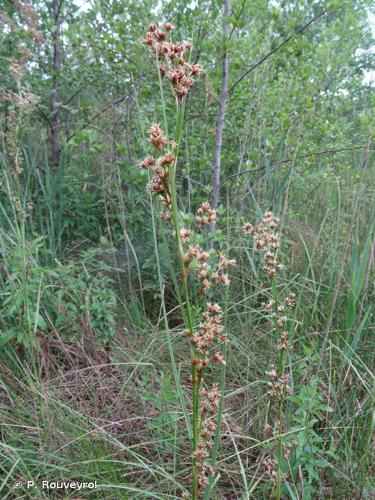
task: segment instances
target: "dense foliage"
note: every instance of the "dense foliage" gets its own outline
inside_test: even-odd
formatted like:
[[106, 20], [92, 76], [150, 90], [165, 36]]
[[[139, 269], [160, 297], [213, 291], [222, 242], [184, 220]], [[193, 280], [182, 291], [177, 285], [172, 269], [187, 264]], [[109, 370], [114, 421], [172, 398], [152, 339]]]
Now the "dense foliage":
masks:
[[[216, 222], [196, 236], [196, 245], [206, 246], [214, 263], [223, 252], [238, 261], [229, 271], [230, 286], [215, 295], [223, 310], [223, 325], [230, 338], [220, 375], [209, 370], [207, 379], [220, 380], [219, 428], [212, 456], [213, 472], [201, 498], [372, 498], [375, 492], [372, 447], [374, 424], [374, 263], [375, 251], [374, 82], [375, 63], [371, 27], [375, 7], [370, 0], [192, 1], [47, 0], [2, 0], [0, 7], [0, 381], [1, 446], [0, 491], [4, 498], [55, 498], [56, 490], [41, 487], [43, 481], [97, 481], [96, 489], [82, 489], [77, 498], [179, 498], [191, 485], [191, 451], [186, 427], [195, 393], [190, 384], [190, 357], [184, 324], [184, 298], [174, 231], [158, 218], [162, 203], [145, 190], [151, 173], [138, 165], [151, 151], [148, 140], [151, 124], [160, 123], [165, 130], [180, 130], [175, 177], [176, 227], [191, 227], [201, 203], [215, 198], [214, 172], [220, 173]], [[192, 41], [187, 60], [205, 69], [184, 99], [184, 119], [176, 112], [174, 95], [142, 41], [150, 21], [175, 24], [171, 39]], [[272, 283], [262, 272], [262, 256], [242, 229], [247, 220], [255, 225], [270, 210], [280, 218], [280, 260], [285, 266]], [[276, 303], [292, 292], [296, 297], [287, 351], [278, 359], [277, 321], [263, 309], [270, 296]], [[278, 361], [291, 377], [277, 415], [268, 394], [270, 366]], [[193, 303], [197, 296], [193, 284], [189, 290]], [[64, 499], [79, 493], [65, 490]], [[229, 68], [225, 90], [225, 63]]]

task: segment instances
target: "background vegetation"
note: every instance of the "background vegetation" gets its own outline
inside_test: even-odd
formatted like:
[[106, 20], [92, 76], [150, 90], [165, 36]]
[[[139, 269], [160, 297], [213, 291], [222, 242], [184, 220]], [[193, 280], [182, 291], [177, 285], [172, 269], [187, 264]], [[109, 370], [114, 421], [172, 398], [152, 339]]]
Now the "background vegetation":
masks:
[[[296, 293], [294, 348], [288, 362], [293, 393], [285, 416], [293, 444], [282, 498], [373, 498], [375, 491], [373, 468], [374, 392], [374, 260], [375, 244], [374, 97], [372, 76], [375, 65], [370, 22], [375, 10], [371, 0], [269, 1], [231, 0], [229, 16], [220, 1], [144, 1], [1, 0], [0, 112], [1, 158], [0, 187], [0, 412], [1, 416], [0, 489], [2, 498], [178, 498], [189, 483], [189, 445], [180, 404], [181, 391], [189, 395], [189, 354], [171, 274], [176, 267], [173, 245], [159, 217], [159, 203], [146, 192], [147, 174], [136, 165], [148, 153], [147, 137], [150, 124], [164, 120], [174, 127], [173, 100], [159, 98], [159, 84], [149, 52], [140, 43], [150, 21], [175, 23], [176, 38], [193, 40], [191, 60], [204, 66], [204, 73], [188, 95], [177, 173], [178, 195], [182, 220], [187, 223], [202, 201], [213, 197], [213, 172], [219, 168], [218, 223], [207, 239], [238, 260], [231, 272], [231, 290], [221, 296], [230, 343], [227, 361], [221, 439], [215, 478], [206, 496], [212, 498], [270, 498], [272, 485], [265, 462], [270, 444], [266, 426], [272, 418], [265, 374], [275, 357], [275, 340], [260, 308], [269, 284], [262, 278], [255, 253], [240, 231], [244, 221], [254, 222], [271, 208], [281, 219], [281, 261], [286, 265], [278, 285], [281, 292]], [[41, 480], [97, 480], [98, 489], [64, 493], [40, 489]], [[225, 120], [218, 166], [215, 153], [220, 116]], [[223, 70], [225, 57], [228, 67], [228, 93], [223, 112]], [[36, 489], [15, 488], [14, 481], [35, 480]]]

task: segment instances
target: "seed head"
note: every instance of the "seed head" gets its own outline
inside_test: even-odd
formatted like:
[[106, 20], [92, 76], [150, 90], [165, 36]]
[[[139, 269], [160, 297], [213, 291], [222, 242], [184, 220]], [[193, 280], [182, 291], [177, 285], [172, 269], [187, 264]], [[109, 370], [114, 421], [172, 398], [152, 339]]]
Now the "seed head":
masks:
[[226, 364], [226, 363], [221, 353], [218, 352], [213, 355], [213, 360], [218, 362], [224, 365]]
[[168, 32], [174, 29], [175, 27], [175, 25], [169, 22], [166, 22], [164, 25], [165, 32], [166, 31]]
[[296, 304], [296, 296], [294, 293], [290, 293], [285, 299], [284, 301], [284, 305], [289, 308], [294, 308]]
[[180, 236], [183, 242], [184, 242], [191, 236], [192, 232], [191, 230], [183, 228], [183, 229], [180, 230]]
[[159, 150], [166, 145], [167, 142], [164, 136], [159, 124], [153, 124], [150, 129], [150, 142], [154, 145], [157, 150]]
[[171, 164], [175, 161], [175, 155], [171, 152], [167, 152], [165, 155], [160, 158], [160, 164], [163, 166]]
[[155, 159], [152, 157], [148, 157], [138, 163], [138, 167], [142, 169], [147, 169], [153, 167], [155, 164]]
[[227, 274], [223, 274], [221, 275], [220, 276], [220, 280], [223, 285], [229, 285], [230, 283], [230, 282], [229, 278]]
[[191, 75], [194, 76], [198, 76], [202, 73], [203, 69], [203, 66], [199, 64], [194, 64], [192, 65], [191, 66]]

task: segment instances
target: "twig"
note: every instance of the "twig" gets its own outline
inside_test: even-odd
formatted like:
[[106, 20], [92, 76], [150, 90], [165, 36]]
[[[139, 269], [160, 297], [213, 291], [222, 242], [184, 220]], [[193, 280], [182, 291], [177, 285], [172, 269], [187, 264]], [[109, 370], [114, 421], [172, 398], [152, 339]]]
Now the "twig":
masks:
[[308, 21], [305, 25], [298, 29], [292, 34], [285, 39], [277, 46], [265, 55], [257, 62], [251, 66], [248, 70], [245, 71], [237, 81], [233, 83], [229, 90], [230, 94], [240, 82], [254, 70], [266, 61], [270, 57], [288, 43], [292, 39], [296, 36], [304, 32], [308, 28], [316, 21], [323, 17], [331, 11], [323, 11], [318, 14]]
[[[332, 154], [345, 151], [351, 151], [359, 149], [366, 149], [368, 145], [360, 145], [358, 146], [348, 147], [336, 149], [332, 149], [321, 151], [308, 153], [304, 155], [300, 156], [296, 158], [291, 158], [283, 160], [277, 162], [273, 162], [268, 166], [274, 166], [278, 165], [292, 162], [296, 160], [299, 160], [314, 156], [321, 156], [327, 154]], [[263, 166], [255, 169], [249, 169], [241, 171], [231, 175], [224, 178], [223, 183], [233, 177], [235, 177], [243, 174], [256, 172], [258, 171], [265, 170], [267, 166]]]

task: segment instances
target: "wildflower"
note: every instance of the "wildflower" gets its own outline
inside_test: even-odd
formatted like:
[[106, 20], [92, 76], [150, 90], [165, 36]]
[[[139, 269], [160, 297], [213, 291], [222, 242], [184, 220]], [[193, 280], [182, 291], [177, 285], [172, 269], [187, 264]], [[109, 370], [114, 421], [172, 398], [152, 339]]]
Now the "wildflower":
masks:
[[220, 396], [219, 387], [217, 383], [214, 383], [211, 388], [211, 390], [207, 393], [207, 397], [210, 402], [216, 407], [218, 406], [219, 398]]
[[287, 316], [284, 316], [280, 317], [277, 321], [277, 326], [280, 328], [286, 324], [288, 320], [288, 317]]
[[185, 61], [184, 56], [185, 52], [191, 48], [190, 42], [185, 41], [177, 43], [173, 43], [168, 40], [169, 32], [174, 29], [174, 25], [168, 21], [163, 27], [165, 31], [161, 29], [154, 23], [150, 24], [145, 38], [142, 42], [150, 47], [160, 61], [164, 59], [165, 65], [161, 62], [159, 63], [160, 74], [167, 77], [173, 86], [176, 96], [181, 100], [187, 95], [194, 82], [193, 77], [198, 77], [204, 68], [198, 64], [190, 64]]
[[194, 64], [192, 65], [191, 66], [191, 72], [192, 76], [198, 76], [202, 73], [203, 69], [203, 66], [199, 64]]
[[271, 388], [268, 392], [269, 396], [278, 400], [282, 400], [287, 396], [291, 394], [291, 388], [288, 383], [289, 379], [289, 375], [287, 374], [276, 379], [272, 379], [272, 382], [270, 382]]
[[279, 345], [278, 343], [277, 348], [280, 352], [281, 351], [293, 348], [289, 341], [289, 333], [288, 331], [284, 331], [281, 333]]
[[222, 310], [219, 304], [215, 304], [207, 303], [208, 311], [211, 312], [215, 314], [221, 314], [222, 312]]
[[255, 230], [252, 224], [248, 222], [246, 222], [245, 224], [244, 222], [243, 228], [242, 228], [245, 234], [252, 235], [253, 235]]
[[166, 22], [164, 25], [165, 32], [166, 31], [168, 32], [174, 29], [175, 27], [176, 26], [169, 22]]
[[263, 302], [262, 306], [266, 311], [270, 312], [272, 311], [275, 304], [275, 301], [272, 299], [271, 299], [267, 302], [269, 303], [264, 304]]
[[260, 223], [255, 227], [251, 224], [246, 222], [243, 226], [244, 233], [252, 236], [254, 240], [255, 248], [262, 251], [264, 256], [264, 269], [270, 279], [273, 279], [276, 275], [278, 271], [282, 269], [281, 265], [277, 263], [277, 257], [274, 251], [278, 249], [280, 244], [279, 241], [279, 235], [273, 231], [277, 226], [279, 222], [278, 218], [274, 216], [272, 212], [267, 212]]
[[202, 225], [209, 224], [215, 221], [216, 219], [216, 210], [211, 208], [208, 202], [203, 202], [199, 208], [198, 209], [196, 215], [196, 221], [198, 225]]
[[197, 257], [199, 261], [206, 261], [209, 257], [209, 253], [204, 251], [202, 252], [200, 252]]
[[226, 363], [221, 353], [215, 353], [213, 356], [213, 360], [218, 362], [224, 365], [226, 364]]
[[220, 280], [223, 285], [229, 285], [230, 281], [229, 278], [227, 274], [223, 274], [220, 276]]
[[296, 302], [295, 297], [296, 299], [296, 295], [293, 293], [291, 293], [285, 298], [284, 303], [285, 307], [292, 308], [295, 306]]
[[207, 280], [208, 273], [207, 268], [208, 267], [206, 263], [203, 263], [200, 267], [198, 274], [198, 277], [201, 281], [206, 280]]
[[191, 236], [192, 232], [191, 230], [183, 228], [183, 229], [180, 230], [180, 236], [182, 241], [184, 242]]
[[200, 254], [200, 248], [198, 247], [194, 247], [190, 246], [187, 252], [185, 253], [184, 258], [185, 265], [187, 265], [195, 258], [197, 258]]
[[207, 291], [211, 286], [209, 281], [207, 279], [203, 279], [201, 289], [202, 293], [203, 292]]
[[148, 157], [138, 163], [138, 167], [142, 169], [147, 169], [153, 167], [155, 164], [155, 159], [152, 157]]
[[170, 197], [168, 193], [164, 192], [163, 194], [162, 203], [169, 208], [171, 207], [172, 202]]
[[148, 184], [147, 187], [149, 192], [153, 194], [162, 194], [163, 192], [163, 179], [158, 175], [154, 175], [154, 176]]
[[272, 380], [275, 380], [277, 377], [277, 373], [274, 367], [272, 367], [271, 370], [265, 372], [268, 377]]
[[214, 271], [211, 275], [211, 281], [212, 283], [216, 283], [219, 279], [219, 274], [215, 272]]
[[[189, 324], [183, 335], [189, 338], [193, 347], [191, 359], [192, 371], [191, 382], [198, 391], [193, 391], [193, 418], [198, 420], [198, 442], [194, 439], [193, 461], [194, 482], [198, 477], [198, 486], [195, 482], [193, 489], [201, 488], [208, 483], [208, 476], [214, 472], [213, 468], [207, 463], [213, 443], [212, 438], [216, 430], [215, 420], [219, 403], [220, 395], [217, 384], [213, 384], [210, 390], [203, 388], [205, 368], [214, 361], [225, 364], [224, 356], [217, 349], [220, 342], [228, 342], [228, 337], [221, 322], [222, 310], [219, 304], [206, 302], [201, 313], [201, 320], [198, 326]], [[181, 227], [175, 211], [171, 209], [172, 201], [175, 209], [176, 195], [172, 165], [177, 161], [177, 143], [167, 140], [159, 124], [152, 124], [149, 139], [155, 150], [154, 157], [148, 157], [139, 163], [139, 167], [151, 169], [154, 173], [148, 186], [149, 191], [160, 196], [162, 202], [168, 209], [160, 213], [160, 219], [171, 221], [178, 248], [179, 256], [183, 245], [183, 264], [179, 258], [181, 277], [184, 282], [183, 295], [187, 305], [191, 297], [196, 297], [195, 292], [190, 296], [190, 284], [185, 287], [188, 274], [196, 271], [200, 282], [199, 298], [216, 283], [229, 284], [229, 278], [226, 269], [236, 263], [234, 259], [230, 259], [223, 255], [219, 256], [219, 263], [213, 268], [210, 259], [213, 255], [200, 247], [191, 245], [186, 249], [185, 244], [193, 234], [190, 229]], [[149, 46], [156, 58], [160, 75], [168, 79], [178, 100], [184, 100], [203, 69], [202, 65], [189, 63], [184, 56], [192, 45], [186, 41], [172, 43], [169, 34], [174, 27], [172, 23], [166, 22], [161, 29], [156, 23], [150, 23], [143, 43]], [[216, 218], [216, 210], [212, 208], [208, 202], [203, 202], [196, 212], [196, 222], [200, 226], [214, 222]], [[187, 498], [188, 494], [182, 493], [181, 498]], [[183, 314], [186, 324], [188, 316]], [[195, 305], [200, 308], [200, 301]]]
[[179, 68], [171, 70], [170, 69], [167, 73], [167, 76], [169, 80], [173, 85], [177, 85], [180, 81], [183, 75], [183, 70], [182, 70]]
[[188, 88], [185, 87], [181, 85], [177, 85], [179, 86], [176, 86], [175, 91], [178, 96], [179, 97], [181, 98], [187, 95], [188, 93]]
[[160, 165], [164, 166], [167, 165], [171, 164], [174, 162], [175, 158], [174, 154], [171, 152], [167, 152], [164, 156], [160, 158]]
[[276, 269], [274, 268], [269, 268], [265, 267], [265, 270], [269, 271], [268, 272], [268, 277], [270, 278], [274, 278], [276, 275]]
[[166, 212], [160, 212], [160, 219], [166, 221], [171, 221], [172, 219], [170, 213]]
[[150, 142], [154, 145], [157, 150], [159, 150], [167, 144], [166, 140], [160, 127], [159, 124], [153, 124], [150, 129]]
[[220, 253], [219, 258], [220, 262], [218, 268], [221, 270], [226, 268], [230, 266], [235, 266], [236, 264], [236, 260], [234, 259], [228, 259], [225, 255], [221, 254]]
[[205, 429], [207, 434], [211, 436], [215, 433], [216, 427], [216, 423], [212, 420], [207, 420], [205, 423]]
[[201, 446], [198, 450], [193, 453], [194, 457], [200, 460], [202, 460], [209, 457], [209, 454], [205, 448], [201, 445]]
[[275, 481], [278, 475], [278, 464], [277, 460], [270, 457], [267, 457], [263, 462], [263, 466], [266, 472], [269, 476], [272, 481]]

